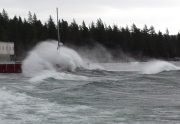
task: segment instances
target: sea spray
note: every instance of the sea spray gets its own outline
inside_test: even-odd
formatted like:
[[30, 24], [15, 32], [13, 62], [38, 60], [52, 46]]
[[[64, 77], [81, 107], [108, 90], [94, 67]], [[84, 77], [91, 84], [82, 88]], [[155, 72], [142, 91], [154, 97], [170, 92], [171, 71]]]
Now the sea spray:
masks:
[[41, 72], [45, 70], [56, 70], [57, 68], [57, 67], [65, 70], [72, 71], [77, 68], [85, 68], [85, 65], [82, 59], [78, 54], [77, 52], [71, 49], [64, 46], [61, 46], [57, 51], [57, 43], [54, 41], [46, 41], [48, 42], [43, 42], [39, 43], [32, 51], [31, 50], [25, 60], [23, 61], [22, 66], [22, 71], [25, 76], [34, 76]]
[[[173, 71], [180, 70], [180, 67], [169, 62], [157, 60], [152, 60], [154, 61], [142, 62], [136, 62], [120, 63], [99, 63], [99, 65], [103, 67], [105, 71], [111, 71], [115, 72], [117, 71], [122, 72], [120, 71], [127, 72], [138, 72], [138, 74], [155, 74], [165, 71]], [[91, 68], [91, 65], [90, 66]]]
[[143, 66], [141, 70], [142, 74], [155, 74], [165, 71], [167, 71], [180, 70], [180, 67], [174, 65], [168, 62], [164, 61], [152, 61], [148, 62], [144, 65]]

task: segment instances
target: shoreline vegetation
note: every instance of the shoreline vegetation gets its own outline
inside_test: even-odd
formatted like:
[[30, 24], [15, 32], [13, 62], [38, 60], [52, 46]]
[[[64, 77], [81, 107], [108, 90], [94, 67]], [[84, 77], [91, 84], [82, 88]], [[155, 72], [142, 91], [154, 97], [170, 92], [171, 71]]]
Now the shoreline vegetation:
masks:
[[[170, 35], [167, 27], [165, 33], [163, 33], [160, 31], [155, 31], [155, 28], [152, 26], [148, 27], [144, 25], [143, 29], [139, 29], [134, 23], [131, 27], [125, 26], [127, 27], [119, 27], [116, 25], [107, 25], [99, 18], [97, 22], [93, 22], [87, 26], [84, 21], [79, 26], [76, 22], [75, 19], [70, 23], [62, 19], [59, 20], [59, 30], [61, 37], [61, 42], [67, 46], [73, 46], [76, 48], [82, 48], [84, 47], [90, 50], [94, 48], [98, 44], [105, 48], [112, 54], [113, 58], [117, 59], [122, 58], [121, 53], [128, 55], [133, 58], [140, 61], [146, 61], [149, 59], [157, 59], [169, 61], [180, 61], [180, 33], [177, 32], [177, 35]], [[0, 14], [0, 41], [9, 42], [14, 42], [14, 46], [15, 54], [18, 58], [25, 58], [28, 52], [37, 44], [48, 39], [57, 40], [57, 26], [51, 16], [49, 18], [45, 24], [42, 24], [40, 20], [38, 20], [36, 14], [31, 14], [31, 12], [28, 13], [28, 19], [23, 19], [20, 17], [14, 16], [14, 18], [10, 19], [7, 12], [3, 8], [3, 10]]]

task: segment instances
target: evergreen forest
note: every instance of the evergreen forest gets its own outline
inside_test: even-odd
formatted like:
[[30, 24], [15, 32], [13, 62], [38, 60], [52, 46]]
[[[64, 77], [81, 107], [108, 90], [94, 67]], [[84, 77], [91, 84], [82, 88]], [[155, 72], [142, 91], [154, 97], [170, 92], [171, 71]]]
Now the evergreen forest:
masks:
[[[114, 57], [117, 57], [118, 55], [117, 51], [122, 51], [129, 54], [134, 57], [140, 58], [144, 57], [153, 58], [171, 58], [180, 57], [180, 32], [176, 35], [170, 35], [167, 28], [164, 34], [160, 31], [155, 31], [155, 29], [152, 25], [148, 28], [145, 24], [143, 29], [139, 29], [134, 23], [131, 27], [125, 26], [127, 27], [119, 27], [115, 24], [111, 26], [106, 24], [99, 18], [97, 22], [93, 22], [90, 24], [86, 25], [84, 20], [80, 26], [76, 23], [75, 19], [70, 23], [62, 19], [59, 20], [59, 30], [60, 34], [61, 42], [66, 45], [73, 45], [79, 47], [87, 46], [91, 48], [96, 43], [100, 44], [113, 53]], [[16, 56], [26, 56], [27, 52], [33, 48], [36, 44], [42, 41], [49, 40], [47, 39], [57, 40], [57, 27], [56, 23], [50, 15], [46, 23], [42, 24], [41, 20], [38, 20], [36, 14], [31, 14], [31, 12], [28, 13], [28, 19], [23, 19], [20, 17], [14, 16], [14, 18], [10, 19], [7, 12], [3, 8], [3, 10], [0, 14], [0, 41], [9, 42], [14, 42], [14, 47]]]

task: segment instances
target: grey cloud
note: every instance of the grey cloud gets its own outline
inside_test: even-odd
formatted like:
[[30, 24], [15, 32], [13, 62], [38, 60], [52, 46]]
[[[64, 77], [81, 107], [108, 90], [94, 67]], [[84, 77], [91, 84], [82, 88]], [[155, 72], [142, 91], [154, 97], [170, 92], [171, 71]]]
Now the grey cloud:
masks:
[[64, 0], [66, 1], [61, 0], [57, 3], [60, 3], [68, 5], [72, 4], [75, 5], [84, 5], [82, 6], [91, 5], [98, 5], [103, 6], [101, 5], [108, 6], [122, 8], [122, 9], [129, 8], [148, 7], [149, 9], [149, 7], [151, 8], [158, 7], [158, 8], [165, 7], [175, 7], [180, 5], [180, 1], [178, 0], [170, 0], [172, 1], [168, 0]]
[[[55, 20], [56, 16], [56, 7], [60, 8], [59, 9], [59, 18], [62, 19], [69, 21], [67, 22], [72, 22], [73, 18], [77, 21], [77, 23], [81, 24], [84, 19], [87, 25], [88, 24], [93, 21], [96, 22], [97, 18], [101, 18], [107, 24], [123, 24], [136, 23], [143, 24], [143, 25], [148, 23], [154, 25], [152, 24], [163, 23], [167, 23], [167, 22], [172, 25], [170, 22], [172, 20], [180, 21], [180, 18], [171, 16], [173, 13], [177, 15], [179, 14], [177, 14], [180, 9], [180, 0], [124, 0], [0, 0], [0, 8], [5, 9], [8, 13], [11, 18], [15, 15], [19, 16], [19, 15], [23, 18], [28, 18], [28, 14], [29, 10], [32, 13], [36, 13], [38, 19], [39, 19], [43, 22], [47, 21], [50, 14]], [[142, 11], [137, 11], [138, 9], [142, 9]], [[172, 18], [173, 19], [169, 20], [168, 19], [172, 17]], [[168, 16], [167, 12], [170, 11]], [[112, 10], [114, 11], [112, 12], [108, 12]], [[156, 10], [158, 11], [153, 11]], [[176, 24], [177, 25], [180, 23]]]

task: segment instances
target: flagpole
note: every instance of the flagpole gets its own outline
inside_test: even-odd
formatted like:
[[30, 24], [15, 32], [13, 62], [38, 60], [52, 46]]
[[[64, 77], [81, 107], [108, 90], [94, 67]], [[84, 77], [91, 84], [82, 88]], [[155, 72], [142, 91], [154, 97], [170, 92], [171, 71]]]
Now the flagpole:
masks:
[[58, 8], [56, 8], [57, 12], [57, 23], [58, 35], [58, 49], [60, 46], [60, 36], [59, 29], [59, 25], [58, 12]]

